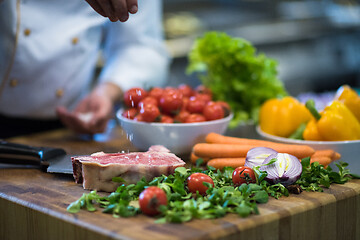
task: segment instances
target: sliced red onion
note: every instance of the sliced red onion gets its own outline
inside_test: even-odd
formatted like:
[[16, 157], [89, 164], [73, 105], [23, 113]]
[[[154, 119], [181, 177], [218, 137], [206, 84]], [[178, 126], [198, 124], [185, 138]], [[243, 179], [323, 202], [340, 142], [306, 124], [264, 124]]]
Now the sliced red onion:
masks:
[[253, 168], [254, 167], [261, 165], [268, 156], [272, 154], [276, 154], [278, 152], [274, 150], [275, 149], [264, 147], [257, 147], [250, 149], [247, 153], [247, 155], [245, 161], [245, 166]]
[[[263, 163], [264, 165], [259, 168], [261, 169], [259, 170], [266, 171], [268, 175], [267, 175], [266, 179], [269, 183], [273, 184], [280, 183], [286, 186], [291, 184], [295, 182], [301, 176], [302, 170], [302, 166], [299, 159], [292, 155], [285, 153], [276, 153], [278, 154], [273, 154], [267, 157]], [[265, 165], [269, 163], [272, 159], [276, 159], [275, 162], [269, 165]]]

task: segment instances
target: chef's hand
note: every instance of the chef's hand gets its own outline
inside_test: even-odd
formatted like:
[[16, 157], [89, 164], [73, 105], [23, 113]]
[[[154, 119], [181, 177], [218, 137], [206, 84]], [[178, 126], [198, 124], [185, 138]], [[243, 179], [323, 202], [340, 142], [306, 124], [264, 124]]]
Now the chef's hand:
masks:
[[59, 118], [62, 123], [67, 127], [77, 133], [84, 134], [90, 134], [101, 133], [105, 131], [107, 126], [108, 120], [112, 117], [114, 108], [114, 103], [119, 100], [122, 93], [120, 88], [110, 83], [106, 83], [101, 85], [96, 88], [87, 96], [80, 102], [74, 111], [70, 112], [64, 107], [57, 107], [56, 111]]
[[113, 22], [115, 22], [119, 20], [123, 22], [127, 21], [129, 17], [129, 13], [134, 14], [138, 11], [138, 1], [136, 0], [86, 0], [88, 3], [96, 12], [105, 17], [107, 17]]

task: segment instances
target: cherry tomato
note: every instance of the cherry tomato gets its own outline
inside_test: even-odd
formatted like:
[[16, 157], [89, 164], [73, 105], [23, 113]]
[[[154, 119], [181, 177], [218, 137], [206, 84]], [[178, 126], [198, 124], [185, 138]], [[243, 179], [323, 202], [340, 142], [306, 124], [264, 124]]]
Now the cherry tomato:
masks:
[[224, 118], [225, 112], [224, 114], [224, 110], [221, 104], [210, 101], [204, 108], [203, 113], [203, 114], [207, 121], [209, 121]]
[[194, 114], [191, 114], [186, 118], [185, 123], [191, 123], [202, 122], [206, 121], [206, 119], [202, 114], [196, 113], [192, 113]]
[[170, 86], [166, 87], [165, 86], [163, 93], [164, 94], [171, 94], [169, 95], [177, 93], [178, 95], [178, 93], [182, 94], [181, 93], [178, 89], [174, 87], [168, 87]]
[[185, 122], [187, 118], [190, 114], [189, 112], [185, 110], [181, 110], [174, 118], [174, 120], [178, 121], [179, 122], [183, 123]]
[[222, 107], [229, 110], [230, 112], [230, 106], [227, 102], [223, 101], [217, 101], [215, 102], [219, 104], [223, 106]]
[[122, 114], [123, 117], [130, 119], [134, 119], [135, 117], [138, 113], [138, 109], [135, 108], [132, 108], [125, 110]]
[[188, 98], [194, 95], [194, 91], [190, 86], [185, 84], [181, 84], [180, 86], [179, 84], [178, 90], [182, 93], [184, 97], [188, 97]]
[[139, 112], [142, 117], [142, 120], [146, 122], [154, 122], [156, 118], [160, 115], [160, 111], [158, 107], [154, 105], [148, 104], [142, 107]]
[[223, 101], [216, 101], [216, 103], [220, 104], [220, 106], [221, 104], [224, 110], [224, 116], [228, 116], [229, 115], [231, 110], [230, 106], [227, 102]]
[[208, 88], [203, 85], [200, 85], [196, 87], [195, 90], [197, 93], [203, 94], [207, 94], [211, 96], [212, 99], [212, 91]]
[[160, 98], [164, 91], [164, 89], [159, 87], [155, 87], [150, 90], [148, 95], [154, 97], [158, 102]]
[[177, 92], [178, 90], [176, 87], [168, 86], [164, 88], [164, 91], [169, 92], [175, 92], [173, 91]]
[[187, 112], [186, 108], [187, 110], [188, 101], [189, 103], [189, 98], [187, 97], [183, 97], [182, 101], [183, 99], [183, 101], [182, 105], [181, 110], [186, 110]]
[[144, 105], [149, 104], [153, 105], [158, 106], [158, 101], [155, 97], [149, 96], [146, 97], [139, 102], [137, 106], [138, 106], [139, 109], [141, 109]]
[[134, 118], [135, 121], [141, 122], [145, 121], [143, 119], [143, 117], [141, 114], [137, 114]]
[[212, 100], [212, 96], [209, 94], [202, 94], [198, 93], [194, 96], [197, 98], [203, 100], [207, 103]]
[[207, 182], [213, 185], [214, 187], [214, 183], [211, 177], [203, 173], [192, 173], [187, 179], [187, 185], [190, 192], [194, 193], [199, 192], [199, 194], [204, 195], [206, 194], [206, 190], [209, 189], [203, 183], [203, 182]]
[[256, 179], [255, 174], [252, 168], [243, 166], [244, 167], [239, 167], [235, 169], [232, 175], [232, 180], [235, 186], [239, 186], [244, 183], [256, 183]]
[[159, 206], [163, 205], [167, 206], [167, 198], [166, 194], [161, 188], [153, 186], [151, 186], [142, 191], [139, 196], [139, 202], [140, 208], [143, 213], [147, 215], [152, 216], [156, 215], [160, 213], [159, 208]]
[[162, 110], [162, 112], [169, 114], [173, 114], [181, 108], [183, 101], [182, 99], [182, 95], [179, 91], [170, 89], [169, 90], [165, 90], [159, 101], [159, 105]]
[[128, 90], [124, 93], [124, 103], [129, 107], [137, 107], [138, 103], [144, 98], [147, 96], [147, 91], [142, 88], [138, 87], [134, 88], [132, 88]]
[[170, 116], [166, 115], [162, 115], [161, 118], [160, 122], [163, 123], [174, 123], [174, 119]]
[[207, 102], [202, 99], [197, 97], [198, 96], [193, 96], [191, 97], [190, 97], [188, 102], [187, 105], [186, 110], [190, 112], [191, 113], [202, 113], [204, 108]]

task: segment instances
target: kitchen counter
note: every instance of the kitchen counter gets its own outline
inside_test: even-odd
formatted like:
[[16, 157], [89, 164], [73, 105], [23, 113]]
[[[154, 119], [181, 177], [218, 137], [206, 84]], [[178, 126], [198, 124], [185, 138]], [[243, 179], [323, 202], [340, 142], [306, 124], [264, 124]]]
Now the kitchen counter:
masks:
[[[271, 199], [268, 203], [259, 205], [260, 214], [244, 218], [229, 214], [223, 218], [212, 220], [196, 220], [182, 224], [156, 224], [152, 218], [141, 215], [130, 218], [114, 218], [110, 215], [98, 211], [91, 213], [84, 210], [76, 214], [71, 214], [66, 211], [67, 206], [88, 191], [84, 190], [81, 185], [76, 184], [71, 175], [46, 173], [36, 168], [24, 168], [6, 167], [2, 164], [0, 171], [0, 239], [8, 240], [15, 239], [77, 239], [97, 240], [106, 239], [251, 239], [360, 239], [360, 180], [353, 180], [343, 185], [335, 184], [321, 193], [315, 192], [304, 192], [299, 195], [292, 195], [278, 199]], [[13, 142], [29, 144], [36, 146], [62, 147], [70, 154], [88, 154], [98, 151], [110, 152], [131, 151], [136, 150], [126, 138], [126, 134], [118, 127], [114, 127], [110, 132], [105, 134], [96, 140], [91, 140], [77, 137], [66, 130], [60, 130], [10, 139]]]

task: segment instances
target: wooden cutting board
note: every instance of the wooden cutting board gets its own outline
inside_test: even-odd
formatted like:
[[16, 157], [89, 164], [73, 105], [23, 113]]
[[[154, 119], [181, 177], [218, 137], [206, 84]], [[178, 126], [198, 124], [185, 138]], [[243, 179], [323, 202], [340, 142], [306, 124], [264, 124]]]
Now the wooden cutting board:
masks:
[[[66, 211], [66, 207], [72, 202], [76, 200], [84, 193], [88, 192], [74, 182], [72, 176], [60, 174], [51, 174], [45, 173], [38, 169], [27, 169], [5, 168], [0, 168], [0, 239], [85, 239], [89, 240], [114, 239], [259, 239], [360, 239], [360, 180], [353, 180], [343, 185], [333, 185], [322, 193], [307, 192], [278, 199], [272, 199], [266, 204], [259, 205], [260, 214], [244, 218], [231, 214], [219, 219], [211, 220], [196, 220], [182, 224], [155, 224], [154, 219], [142, 215], [130, 218], [114, 218], [110, 215], [98, 211], [91, 213], [84, 210], [76, 214], [71, 214]], [[135, 150], [120, 129], [114, 129], [110, 134], [99, 137], [97, 141], [79, 138], [64, 130], [57, 131], [25, 137], [12, 139], [12, 141], [40, 146], [64, 147], [70, 154], [87, 154], [98, 151], [115, 152], [127, 149], [131, 151]]]

